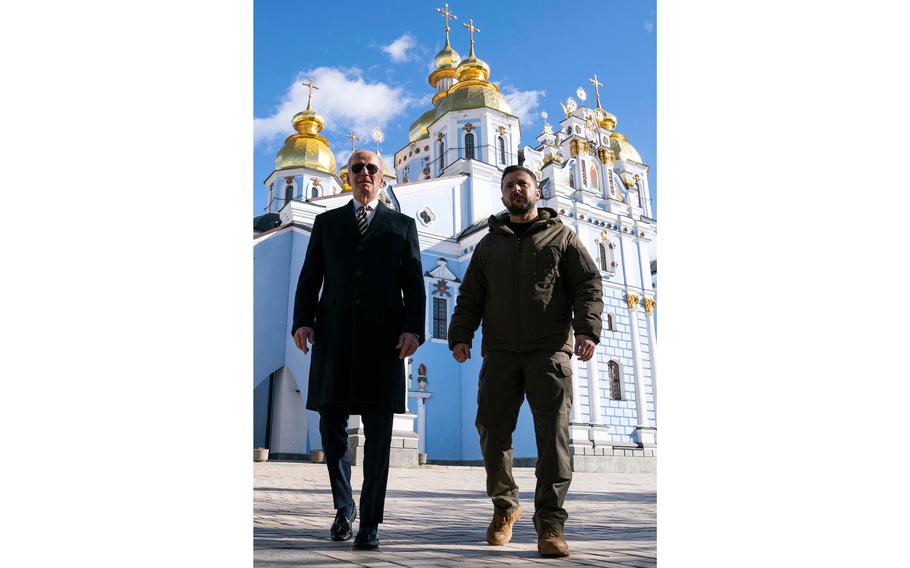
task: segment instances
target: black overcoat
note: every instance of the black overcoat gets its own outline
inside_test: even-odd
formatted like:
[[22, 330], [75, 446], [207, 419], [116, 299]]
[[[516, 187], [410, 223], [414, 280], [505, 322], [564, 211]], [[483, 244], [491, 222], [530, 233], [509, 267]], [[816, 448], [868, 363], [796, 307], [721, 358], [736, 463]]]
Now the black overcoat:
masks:
[[362, 237], [356, 225], [353, 202], [316, 216], [297, 287], [291, 335], [302, 325], [315, 329], [306, 408], [314, 410], [328, 404], [346, 404], [353, 415], [366, 405], [381, 411], [404, 412], [405, 383], [403, 363], [395, 346], [402, 331], [416, 334], [420, 343], [424, 343], [425, 309], [426, 298], [415, 219], [392, 210], [379, 202], [366, 234]]

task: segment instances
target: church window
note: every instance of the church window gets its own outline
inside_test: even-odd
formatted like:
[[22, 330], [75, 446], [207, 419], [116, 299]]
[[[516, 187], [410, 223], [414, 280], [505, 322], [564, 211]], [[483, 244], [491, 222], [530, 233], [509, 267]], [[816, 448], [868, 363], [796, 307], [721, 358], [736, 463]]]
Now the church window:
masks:
[[622, 379], [619, 364], [615, 361], [611, 360], [608, 364], [609, 377], [610, 381], [610, 396], [611, 400], [623, 400], [622, 391]]
[[576, 189], [576, 187], [574, 174], [570, 169], [569, 176], [569, 184], [571, 188]]
[[465, 158], [469, 160], [475, 159], [474, 136], [472, 133], [467, 133], [464, 138], [465, 142]]
[[600, 269], [605, 272], [612, 274], [615, 273], [616, 264], [614, 255], [615, 245], [611, 242], [599, 242], [600, 262]]
[[590, 166], [590, 170], [591, 186], [595, 188], [599, 188], [598, 181], [598, 177], [597, 172], [595, 167], [592, 163]]
[[447, 301], [443, 298], [433, 298], [433, 338], [447, 340]]
[[500, 163], [502, 164], [506, 164], [505, 142], [503, 137], [499, 135], [498, 140], [499, 147]]
[[294, 197], [294, 189], [293, 185], [287, 185], [285, 188], [285, 201], [287, 202], [291, 201]]
[[581, 163], [582, 183], [583, 187], [587, 186], [588, 184], [586, 168], [586, 164], [584, 160]]
[[607, 316], [606, 327], [608, 331], [614, 331], [616, 330], [615, 323], [615, 317], [613, 313], [608, 313]]
[[581, 132], [579, 125], [575, 125], [574, 127], [575, 131], [576, 134], [580, 134]]
[[441, 139], [438, 144], [439, 150], [439, 168], [440, 174], [445, 165], [445, 148], [444, 143]]

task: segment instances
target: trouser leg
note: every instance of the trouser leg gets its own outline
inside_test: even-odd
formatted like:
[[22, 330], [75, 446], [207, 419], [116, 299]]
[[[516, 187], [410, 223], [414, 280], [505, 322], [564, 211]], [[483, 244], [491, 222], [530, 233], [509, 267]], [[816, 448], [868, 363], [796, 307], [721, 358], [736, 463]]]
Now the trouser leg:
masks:
[[479, 379], [477, 416], [475, 424], [480, 435], [480, 443], [486, 474], [487, 494], [492, 500], [496, 514], [511, 515], [518, 506], [519, 490], [512, 474], [513, 457], [512, 434], [515, 429], [519, 410], [524, 397], [523, 381], [517, 353], [503, 352], [488, 352], [485, 356]]
[[572, 403], [572, 377], [568, 354], [561, 352], [536, 352], [525, 358], [525, 384], [529, 405], [533, 414], [538, 456], [536, 471], [537, 482], [535, 494], [535, 504], [534, 525], [538, 530], [549, 527], [562, 529], [568, 516], [563, 506], [572, 477], [568, 437], [568, 420]]
[[347, 453], [348, 443], [347, 425], [348, 421], [348, 413], [342, 409], [328, 408], [319, 410], [320, 417], [319, 426], [326, 463], [328, 469], [334, 507], [337, 509], [354, 505], [350, 480], [351, 476], [351, 464]]
[[365, 440], [363, 469], [364, 477], [360, 500], [361, 526], [367, 525], [372, 526], [383, 522], [384, 504], [389, 472], [390, 448], [394, 414], [390, 412], [378, 412], [366, 411], [361, 414], [363, 423]]

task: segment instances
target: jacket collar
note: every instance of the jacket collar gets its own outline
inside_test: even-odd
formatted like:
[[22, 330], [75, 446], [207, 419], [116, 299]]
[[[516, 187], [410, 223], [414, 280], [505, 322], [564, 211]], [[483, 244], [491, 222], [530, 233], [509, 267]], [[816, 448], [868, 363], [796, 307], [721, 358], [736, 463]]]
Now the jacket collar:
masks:
[[[529, 228], [528, 233], [535, 232], [558, 223], [562, 223], [557, 213], [554, 209], [546, 207], [538, 207], [538, 216]], [[513, 236], [515, 233], [505, 224], [509, 217], [508, 211], [488, 217], [489, 232]]]

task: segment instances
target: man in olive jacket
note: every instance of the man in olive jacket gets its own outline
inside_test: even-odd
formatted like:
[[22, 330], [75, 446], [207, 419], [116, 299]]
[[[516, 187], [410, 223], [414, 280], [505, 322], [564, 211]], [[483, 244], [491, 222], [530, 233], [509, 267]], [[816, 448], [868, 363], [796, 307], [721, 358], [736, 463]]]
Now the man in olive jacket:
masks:
[[350, 156], [348, 178], [354, 198], [349, 204], [316, 216], [297, 287], [291, 332], [297, 347], [305, 354], [312, 348], [306, 408], [320, 413], [320, 430], [336, 514], [329, 533], [335, 542], [350, 539], [356, 514], [351, 485], [351, 467], [347, 452], [348, 443], [347, 424], [350, 413], [361, 415], [365, 438], [362, 490], [360, 496], [360, 525], [353, 548], [370, 550], [379, 547], [378, 526], [383, 520], [394, 413], [405, 411], [404, 359], [412, 354], [424, 340], [426, 299], [415, 220], [383, 205], [378, 196], [384, 183], [381, 159], [372, 152], [360, 150]]
[[[487, 475], [487, 493], [493, 500], [494, 514], [486, 535], [490, 545], [504, 545], [510, 541], [513, 523], [522, 515], [517, 486], [512, 475], [512, 438], [522, 400], [526, 396], [533, 415], [538, 454], [537, 459], [534, 524], [538, 534], [538, 552], [545, 557], [568, 556], [569, 550], [562, 533], [568, 516], [563, 505], [572, 476], [568, 444], [568, 419], [572, 403], [572, 380], [570, 358], [574, 352], [583, 362], [590, 359], [600, 338], [602, 306], [602, 276], [574, 231], [560, 221], [555, 210], [535, 207], [540, 195], [535, 174], [523, 166], [508, 166], [504, 171], [501, 184], [502, 199], [509, 213], [489, 218], [489, 233], [477, 244], [461, 285], [448, 334], [450, 348], [459, 364], [470, 358], [470, 347], [475, 332], [482, 320], [483, 336], [476, 425]], [[574, 349], [570, 333], [574, 330]]]

